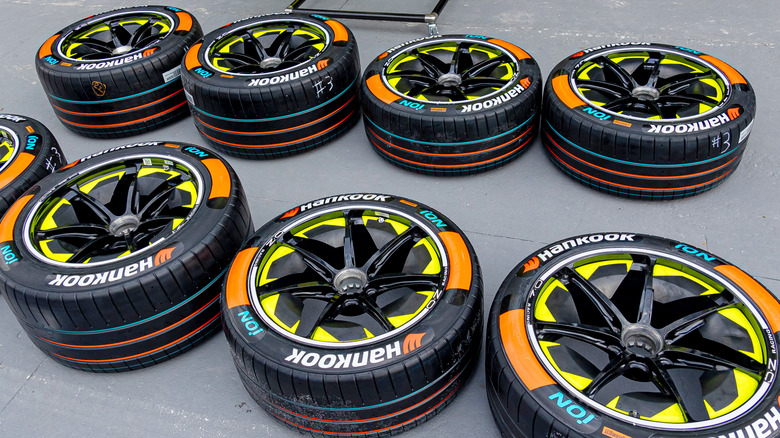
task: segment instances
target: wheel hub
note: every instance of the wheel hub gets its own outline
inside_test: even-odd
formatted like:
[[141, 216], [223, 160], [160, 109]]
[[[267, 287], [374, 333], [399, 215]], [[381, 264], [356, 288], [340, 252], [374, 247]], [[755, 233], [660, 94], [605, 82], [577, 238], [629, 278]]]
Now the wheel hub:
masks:
[[629, 352], [638, 356], [648, 358], [656, 356], [664, 347], [664, 342], [659, 332], [651, 326], [643, 324], [633, 324], [628, 326], [623, 330], [621, 338], [624, 345]]
[[116, 48], [111, 51], [112, 55], [117, 55], [115, 56], [123, 55], [133, 50], [133, 47], [129, 45], [124, 45]]
[[269, 58], [263, 59], [259, 64], [261, 68], [266, 69], [272, 69], [277, 67], [282, 63], [282, 59], [281, 59], [277, 57], [271, 57]]
[[437, 79], [437, 84], [447, 87], [452, 87], [460, 85], [462, 81], [461, 75], [452, 73], [444, 74]]
[[334, 279], [334, 285], [341, 295], [353, 295], [362, 292], [367, 282], [367, 276], [362, 270], [355, 268], [349, 268], [338, 272]]
[[115, 236], [121, 236], [126, 235], [136, 230], [140, 224], [140, 219], [136, 216], [131, 214], [118, 217], [111, 222], [109, 226], [109, 232]]
[[642, 101], [648, 101], [657, 100], [660, 96], [660, 91], [654, 87], [644, 86], [639, 86], [634, 88], [631, 92], [632, 96]]

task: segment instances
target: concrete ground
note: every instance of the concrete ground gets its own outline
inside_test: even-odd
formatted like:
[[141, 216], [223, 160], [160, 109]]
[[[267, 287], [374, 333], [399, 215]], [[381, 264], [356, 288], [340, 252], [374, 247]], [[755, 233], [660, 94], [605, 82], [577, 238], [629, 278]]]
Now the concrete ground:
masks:
[[[780, 292], [780, 195], [778, 140], [771, 127], [780, 120], [780, 107], [771, 104], [780, 93], [776, 72], [780, 63], [780, 8], [775, 0], [756, 0], [746, 3], [711, 1], [568, 0], [521, 2], [514, 0], [451, 0], [438, 21], [442, 33], [467, 33], [494, 36], [519, 44], [536, 58], [545, 77], [562, 58], [584, 48], [612, 42], [643, 41], [683, 45], [717, 56], [738, 68], [757, 90], [758, 111], [747, 151], [736, 173], [717, 189], [690, 199], [661, 202], [632, 201], [603, 194], [582, 186], [557, 170], [545, 156], [539, 139], [520, 159], [502, 168], [477, 176], [446, 178], [428, 177], [406, 172], [380, 159], [370, 148], [360, 125], [329, 145], [298, 156], [267, 162], [230, 159], [245, 185], [256, 227], [296, 205], [330, 195], [355, 191], [394, 193], [429, 204], [447, 215], [465, 231], [475, 248], [484, 272], [486, 302], [489, 306], [502, 279], [522, 258], [547, 243], [582, 232], [625, 231], [656, 234], [688, 242], [734, 262], [776, 292]], [[299, 436], [258, 408], [239, 382], [223, 334], [213, 336], [200, 346], [177, 358], [147, 369], [120, 374], [94, 374], [68, 369], [49, 360], [32, 345], [3, 300], [0, 304], [0, 436], [222, 437], [227, 436], [290, 437]], [[45, 123], [57, 137], [69, 161], [109, 147], [144, 140], [171, 140], [203, 144], [190, 118], [153, 132], [125, 139], [97, 140], [79, 137], [64, 128], [53, 114], [35, 74], [32, 60], [41, 43], [57, 30], [88, 15], [134, 3], [95, 0], [0, 0], [0, 111], [31, 116]], [[459, 397], [437, 417], [402, 436], [498, 436], [485, 396], [484, 365], [480, 366]], [[192, 0], [171, 5], [192, 11], [207, 32], [234, 20], [258, 14], [282, 11], [289, 3], [285, 0], [244, 1]], [[428, 34], [425, 25], [344, 20], [357, 36], [363, 66], [390, 46]], [[401, 11], [429, 12], [436, 0], [308, 0], [306, 7], [361, 9], [397, 7]]]

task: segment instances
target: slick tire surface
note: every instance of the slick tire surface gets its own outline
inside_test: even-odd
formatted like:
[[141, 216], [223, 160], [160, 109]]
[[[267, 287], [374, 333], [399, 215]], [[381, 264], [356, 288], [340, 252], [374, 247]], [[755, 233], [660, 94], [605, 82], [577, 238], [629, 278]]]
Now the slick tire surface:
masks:
[[[221, 281], [231, 259], [253, 228], [244, 193], [237, 176], [227, 163], [212, 152], [194, 145], [162, 142], [149, 142], [120, 146], [82, 158], [38, 183], [11, 207], [0, 226], [0, 243], [13, 258], [4, 258], [0, 266], [0, 283], [10, 308], [33, 343], [57, 362], [76, 369], [98, 372], [117, 372], [147, 367], [174, 357], [192, 347], [219, 328], [219, 293]], [[94, 263], [72, 263], [56, 261], [34, 246], [24, 233], [40, 203], [57, 190], [77, 178], [103, 171], [128, 160], [158, 160], [172, 166], [185, 166], [199, 183], [199, 203], [194, 203], [185, 219], [170, 232], [152, 244], [124, 256]], [[89, 194], [69, 201], [83, 212], [92, 204]], [[58, 225], [53, 231], [63, 240], [65, 230], [77, 235], [85, 225], [66, 228]], [[180, 199], [172, 186], [158, 186], [168, 198], [167, 204]], [[150, 188], [151, 180], [137, 172], [139, 194]], [[93, 183], [90, 193], [97, 192]]]
[[[542, 82], [541, 72], [535, 60], [522, 49], [513, 44], [498, 39], [471, 35], [439, 35], [404, 43], [381, 54], [371, 62], [365, 71], [361, 85], [362, 104], [364, 125], [370, 145], [380, 156], [397, 166], [414, 172], [441, 176], [474, 174], [502, 166], [516, 158], [530, 146], [538, 130]], [[424, 100], [408, 96], [388, 83], [387, 68], [404, 56], [443, 43], [451, 43], [469, 53], [468, 47], [487, 47], [502, 54], [505, 60], [515, 71], [512, 77], [500, 83], [500, 89], [479, 97], [471, 97], [467, 100], [449, 99], [441, 101]], [[432, 62], [440, 67], [423, 63], [412, 73], [437, 76], [440, 84], [447, 74], [443, 67], [463, 63], [448, 59], [445, 51], [441, 51]]]
[[[488, 398], [494, 418], [503, 436], [525, 438], [547, 436], [585, 437], [669, 437], [778, 436], [780, 429], [780, 379], [776, 377], [777, 345], [780, 328], [780, 304], [772, 293], [746, 273], [723, 259], [678, 241], [647, 235], [620, 233], [606, 233], [571, 237], [542, 248], [519, 263], [504, 280], [490, 308], [486, 341], [486, 378]], [[719, 410], [746, 387], [758, 388], [751, 398], [745, 398], [724, 414], [698, 422], [648, 421], [641, 412], [619, 412], [618, 397], [613, 410], [584, 395], [588, 386], [576, 388], [553, 365], [541, 348], [536, 325], [541, 317], [550, 322], [550, 316], [539, 316], [537, 304], [547, 288], [556, 281], [568, 282], [570, 289], [574, 281], [554, 274], [566, 269], [577, 270], [583, 279], [588, 275], [579, 270], [577, 262], [586, 259], [600, 263], [604, 254], [656, 256], [650, 293], [655, 293], [652, 313], [663, 307], [664, 314], [687, 300], [680, 292], [688, 274], [695, 273], [720, 281], [725, 290], [710, 289], [710, 296], [741, 296], [738, 307], [761, 323], [755, 327], [756, 341], [766, 346], [764, 353], [754, 348], [722, 355], [719, 359], [729, 357], [723, 364], [747, 363], [747, 354], [763, 354], [764, 370], [755, 380], [747, 378], [726, 395], [732, 398], [715, 402], [706, 382], [693, 375], [686, 379], [672, 380], [689, 394], [697, 391], [708, 407], [695, 408], [703, 412]], [[636, 309], [617, 303], [615, 298], [621, 278], [609, 277], [617, 272], [628, 277], [626, 263], [622, 261], [619, 271], [612, 270], [594, 281], [596, 271], [590, 271], [589, 281], [604, 293], [604, 300], [622, 309]], [[727, 334], [719, 329], [693, 344], [702, 349], [712, 340], [752, 344], [752, 336], [739, 336], [726, 341]], [[594, 335], [581, 337], [582, 342], [600, 342], [607, 339], [597, 326], [583, 321], [580, 326]], [[713, 366], [712, 358], [701, 354], [690, 357], [691, 367], [708, 363], [706, 370]], [[562, 334], [570, 322], [566, 316], [545, 327]], [[701, 310], [697, 320], [718, 317], [733, 327], [737, 326], [714, 312]], [[558, 297], [548, 294], [545, 300], [557, 303], [559, 309], [568, 304], [562, 292]], [[572, 352], [568, 364], [591, 364], [578, 353]], [[657, 269], [662, 258], [676, 270], [675, 274], [664, 273]], [[577, 310], [589, 302], [578, 302], [570, 291]], [[683, 336], [696, 336], [696, 325]], [[563, 291], [567, 285], [560, 283], [555, 290]], [[584, 356], [587, 347], [576, 349]], [[636, 285], [641, 292], [644, 283], [640, 281]], [[595, 369], [596, 374], [607, 367]], [[730, 371], [724, 364], [721, 370]]]
[[6, 114], [0, 114], [0, 157], [3, 161], [0, 165], [0, 217], [6, 212], [13, 202], [35, 183], [47, 175], [62, 167], [66, 163], [65, 158], [56, 140], [48, 129], [38, 121], [25, 116]]
[[[402, 198], [375, 194], [354, 194], [336, 196], [303, 205], [268, 223], [250, 238], [231, 266], [222, 297], [222, 308], [224, 329], [241, 381], [257, 403], [272, 415], [300, 432], [317, 436], [387, 436], [399, 433], [427, 420], [453, 400], [472, 370], [480, 350], [482, 319], [482, 283], [479, 266], [473, 249], [460, 230], [446, 218], [428, 207]], [[279, 275], [273, 266], [267, 271], [257, 265], [273, 258], [274, 241], [287, 238], [288, 230], [308, 225], [310, 220], [335, 211], [337, 215], [352, 209], [389, 214], [390, 222], [399, 216], [413, 219], [413, 223], [443, 249], [441, 256], [448, 264], [430, 310], [409, 322], [381, 335], [339, 345], [338, 341], [320, 343], [294, 335], [270, 320], [263, 304], [256, 304], [255, 271], [264, 278]], [[312, 248], [323, 254], [331, 252], [326, 245], [318, 244]], [[392, 247], [391, 242], [383, 243], [379, 239], [376, 244], [385, 249]], [[302, 291], [313, 291], [311, 283], [302, 284]], [[357, 261], [365, 255], [358, 247], [355, 252]], [[363, 234], [361, 227], [356, 225], [353, 235]], [[303, 315], [293, 330], [302, 329]], [[283, 306], [280, 298], [273, 315]], [[352, 298], [336, 294], [335, 300]]]
[[[43, 43], [35, 58], [36, 71], [56, 115], [67, 128], [80, 135], [97, 138], [116, 138], [139, 134], [168, 124], [189, 114], [180, 78], [180, 64], [187, 48], [193, 45], [203, 34], [198, 21], [189, 13], [178, 8], [159, 6], [145, 6], [119, 9], [91, 16], [62, 29]], [[70, 58], [63, 50], [63, 43], [71, 41], [82, 31], [101, 22], [110, 23], [121, 21], [123, 17], [143, 16], [161, 17], [171, 24], [165, 37], [121, 55], [106, 55], [98, 59], [81, 59], [89, 49], [75, 49]]]
[[[716, 187], [734, 172], [742, 158], [751, 131], [756, 109], [756, 98], [752, 87], [736, 69], [717, 58], [691, 49], [659, 44], [632, 44], [607, 45], [579, 52], [562, 61], [552, 70], [545, 87], [543, 101], [542, 139], [548, 156], [561, 171], [578, 181], [594, 189], [623, 197], [658, 200], [689, 197]], [[704, 66], [717, 75], [711, 82], [721, 81], [724, 95], [719, 103], [703, 113], [680, 118], [666, 117], [659, 119], [629, 117], [622, 111], [611, 111], [585, 97], [573, 84], [573, 77], [593, 59], [595, 63], [612, 53], [662, 53]], [[675, 86], [674, 95], [697, 99], [698, 87], [710, 87], [702, 82], [690, 82], [690, 77], [682, 73], [678, 78], [680, 87]], [[613, 87], [607, 92], [642, 95], [641, 87], [627, 88]], [[659, 99], [645, 98], [654, 103], [670, 97], [662, 94]], [[644, 75], [639, 66], [633, 74], [636, 78]], [[664, 89], [659, 81], [657, 90]]]
[[[208, 144], [227, 154], [243, 158], [256, 159], [276, 158], [300, 153], [322, 145], [338, 136], [356, 123], [359, 109], [357, 94], [360, 65], [357, 43], [351, 31], [337, 21], [314, 15], [273, 14], [249, 18], [226, 25], [208, 34], [188, 51], [182, 66], [182, 79], [196, 127]], [[293, 36], [284, 43], [274, 46], [269, 37], [263, 37], [261, 29], [287, 25], [313, 28], [328, 41], [312, 58], [300, 60], [292, 59], [276, 66], [261, 68], [259, 63], [272, 56], [242, 48], [242, 42], [229, 44], [232, 38], [245, 38], [248, 33], [261, 35], [255, 44], [266, 46], [262, 50], [281, 50], [292, 42], [300, 45], [299, 37]], [[236, 49], [243, 67], [251, 67], [255, 63], [257, 68], [238, 72], [227, 71], [215, 66], [214, 53], [219, 51], [227, 43], [230, 51]], [[247, 58], [247, 52], [256, 59]], [[286, 34], [279, 33], [281, 39]]]

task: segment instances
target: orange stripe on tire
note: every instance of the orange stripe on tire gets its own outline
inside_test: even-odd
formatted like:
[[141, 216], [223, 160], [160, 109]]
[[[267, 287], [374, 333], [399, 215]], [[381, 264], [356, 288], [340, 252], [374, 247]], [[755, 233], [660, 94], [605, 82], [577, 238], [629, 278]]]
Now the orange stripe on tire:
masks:
[[53, 107], [62, 112], [76, 115], [91, 116], [104, 116], [124, 113], [139, 109], [153, 105], [160, 102], [168, 99], [176, 95], [176, 94], [183, 93], [184, 89], [180, 89], [167, 96], [161, 98], [152, 102], [144, 104], [130, 108], [122, 110], [106, 112], [95, 112], [91, 113], [77, 112], [64, 109], [52, 104]]
[[366, 81], [369, 91], [376, 97], [386, 104], [390, 104], [398, 100], [400, 97], [394, 93], [384, 85], [379, 74], [369, 77]]
[[40, 59], [53, 54], [52, 49], [53, 44], [60, 34], [56, 34], [51, 37], [43, 43], [39, 50], [38, 55]]
[[531, 391], [544, 386], [555, 384], [556, 383], [538, 361], [528, 339], [525, 323], [525, 313], [524, 309], [509, 310], [499, 316], [499, 324], [501, 341], [507, 356], [514, 370], [524, 385]]
[[139, 119], [126, 122], [112, 124], [98, 125], [84, 124], [72, 122], [58, 115], [58, 118], [65, 123], [76, 126], [88, 128], [108, 128], [124, 126], [142, 122], [156, 118], [166, 114], [173, 111], [186, 104], [188, 102], [184, 101], [168, 109], [153, 115]]
[[198, 67], [202, 66], [198, 59], [198, 53], [203, 43], [197, 43], [190, 48], [187, 52], [185, 58], [185, 67], [188, 71]]
[[259, 248], [253, 247], [242, 250], [237, 254], [229, 271], [226, 283], [226, 303], [229, 310], [239, 306], [250, 306], [247, 285], [247, 279], [251, 264]]
[[35, 158], [31, 153], [22, 152], [0, 175], [0, 188], [4, 188], [10, 184], [26, 170]]
[[516, 46], [515, 45], [499, 39], [489, 39], [488, 42], [499, 46], [507, 50], [515, 56], [519, 60], [528, 59], [532, 57], [522, 49]]
[[743, 76], [735, 69], [729, 65], [722, 61], [709, 55], [703, 55], [699, 57], [709, 62], [714, 65], [724, 73], [732, 84], [747, 84], [747, 82]]
[[201, 161], [201, 163], [205, 165], [211, 177], [212, 182], [211, 186], [211, 190], [209, 195], [209, 199], [229, 197], [231, 189], [231, 180], [229, 172], [225, 164], [221, 160], [214, 158], [208, 158]]
[[552, 83], [553, 91], [566, 106], [572, 109], [581, 106], [586, 105], [574, 92], [571, 87], [568, 80], [569, 76], [565, 75], [561, 75], [552, 79]]
[[112, 359], [89, 360], [73, 358], [50, 352], [49, 353], [60, 358], [72, 361], [86, 363], [105, 363], [129, 360], [147, 356], [176, 344], [198, 332], [218, 318], [220, 315], [219, 313], [215, 315], [205, 323], [189, 333], [165, 345], [146, 352], [124, 357]]
[[472, 275], [472, 265], [468, 249], [462, 236], [455, 232], [445, 231], [438, 234], [442, 241], [447, 251], [449, 264], [449, 278], [445, 289], [455, 289], [470, 290]]
[[719, 272], [728, 278], [749, 295], [753, 302], [755, 302], [769, 323], [773, 333], [780, 331], [780, 303], [763, 286], [750, 276], [739, 268], [732, 265], [721, 265], [714, 268]]
[[156, 335], [170, 330], [182, 324], [188, 320], [198, 315], [199, 313], [218, 300], [219, 296], [216, 296], [202, 307], [191, 314], [176, 322], [168, 326], [149, 334], [132, 339], [124, 341], [109, 344], [91, 345], [79, 345], [59, 343], [38, 336], [39, 339], [48, 343], [74, 349], [93, 349], [113, 347], [128, 344], [152, 337]]
[[179, 23], [175, 31], [187, 31], [191, 30], [193, 22], [192, 17], [190, 14], [183, 12], [175, 12], [179, 19]]
[[528, 139], [518, 147], [511, 151], [503, 155], [491, 159], [478, 162], [461, 164], [431, 164], [418, 162], [399, 157], [383, 149], [375, 142], [369, 138], [369, 139], [377, 148], [380, 152], [400, 161], [422, 166], [433, 168], [461, 168], [473, 166], [485, 165], [499, 161], [517, 152], [527, 145], [533, 138]]
[[19, 199], [7, 210], [0, 223], [0, 242], [8, 242], [13, 241], [13, 229], [22, 209], [24, 208], [34, 195], [30, 194]]
[[334, 34], [334, 42], [348, 41], [348, 33], [346, 28], [339, 22], [331, 20], [328, 20], [324, 22], [333, 30]]

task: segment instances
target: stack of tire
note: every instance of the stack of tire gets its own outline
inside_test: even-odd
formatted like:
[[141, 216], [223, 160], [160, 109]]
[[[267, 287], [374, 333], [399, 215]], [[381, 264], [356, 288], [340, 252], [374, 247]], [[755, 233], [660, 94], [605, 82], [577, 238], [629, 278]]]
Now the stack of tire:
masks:
[[274, 14], [236, 21], [210, 33], [189, 49], [183, 63], [182, 79], [196, 127], [207, 142], [219, 150], [237, 157], [256, 159], [275, 158], [299, 153], [319, 146], [341, 134], [358, 120], [358, 82], [360, 67], [357, 44], [351, 31], [337, 21], [323, 17], [288, 14]]
[[55, 114], [64, 125], [75, 133], [89, 137], [112, 138], [139, 134], [170, 123], [187, 115], [188, 111], [180, 77], [180, 65], [186, 50], [202, 36], [200, 25], [192, 15], [178, 8], [158, 6], [145, 6], [119, 9], [88, 17], [63, 29], [45, 41], [38, 51], [35, 63], [36, 70]]
[[364, 74], [362, 86], [364, 124], [367, 136], [373, 148], [381, 157], [402, 168], [416, 172], [434, 175], [461, 175], [483, 172], [503, 165], [518, 157], [531, 143], [537, 134], [542, 82], [539, 66], [529, 54], [513, 44], [499, 39], [470, 35], [438, 35], [401, 44], [381, 54], [370, 63]]
[[692, 196], [714, 188], [732, 174], [741, 160], [751, 130], [756, 108], [755, 96], [752, 87], [738, 71], [721, 60], [693, 49], [659, 44], [626, 43], [601, 46], [576, 53], [556, 66], [548, 78], [545, 89], [542, 139], [549, 157], [564, 173], [593, 188], [623, 197], [660, 200]]
[[5, 256], [0, 260], [0, 286], [11, 310], [34, 344], [55, 361], [73, 368], [97, 372], [117, 372], [147, 367], [179, 355], [219, 329], [219, 293], [227, 266], [253, 228], [246, 199], [237, 176], [230, 166], [211, 151], [193, 145], [169, 142], [148, 142], [119, 146], [84, 157], [38, 182], [10, 207], [0, 223], [0, 242]]

